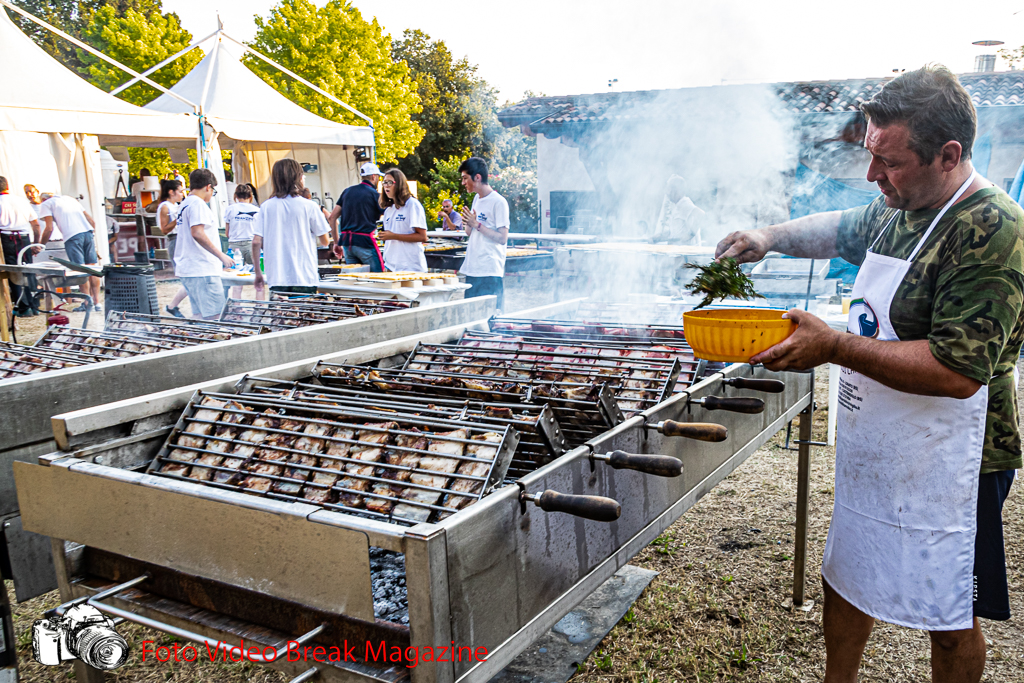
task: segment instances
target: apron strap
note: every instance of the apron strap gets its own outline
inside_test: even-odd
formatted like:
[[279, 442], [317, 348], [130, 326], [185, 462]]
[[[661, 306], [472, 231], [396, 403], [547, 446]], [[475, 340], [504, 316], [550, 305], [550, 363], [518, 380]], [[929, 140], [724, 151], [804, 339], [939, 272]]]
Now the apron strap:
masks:
[[924, 244], [938, 223], [952, 205], [964, 194], [967, 189], [973, 182], [977, 175], [976, 171], [972, 170], [972, 174], [943, 207], [935, 218], [911, 255], [908, 260], [913, 261], [923, 247]]
[[[965, 192], [972, 183], [978, 174], [974, 169], [972, 173], [966, 181], [960, 187], [942, 208], [933, 220], [913, 251], [907, 260], [912, 262], [916, 257], [923, 247], [926, 241], [942, 218], [948, 210]], [[897, 211], [885, 225], [869, 248], [869, 251], [873, 251], [882, 238], [893, 224], [902, 211]]]

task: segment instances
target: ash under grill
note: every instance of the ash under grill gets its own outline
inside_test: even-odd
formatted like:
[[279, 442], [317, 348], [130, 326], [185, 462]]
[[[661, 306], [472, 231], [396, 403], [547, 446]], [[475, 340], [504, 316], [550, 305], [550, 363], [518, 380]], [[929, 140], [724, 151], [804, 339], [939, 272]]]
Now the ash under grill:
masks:
[[273, 330], [289, 329], [408, 309], [410, 303], [379, 299], [355, 299], [322, 295], [284, 298], [267, 301], [228, 299], [219, 320], [263, 325]]
[[415, 524], [445, 517], [476, 501], [502, 480], [519, 437], [511, 426], [501, 431], [467, 422], [428, 419], [414, 414], [382, 412], [265, 396], [197, 392], [149, 469], [150, 473], [283, 500], [310, 503], [331, 509], [404, 524]]

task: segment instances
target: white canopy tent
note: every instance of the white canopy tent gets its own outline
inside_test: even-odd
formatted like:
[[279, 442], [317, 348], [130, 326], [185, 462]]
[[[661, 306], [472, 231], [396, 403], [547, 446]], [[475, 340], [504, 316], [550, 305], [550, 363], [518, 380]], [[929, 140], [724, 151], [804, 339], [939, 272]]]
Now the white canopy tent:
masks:
[[[140, 139], [189, 138], [195, 129], [195, 116], [155, 112], [131, 105], [91, 85], [51, 57], [19, 29], [0, 5], [0, 63], [7, 65], [0, 94], [0, 174], [8, 179], [12, 192], [20, 192], [23, 184], [32, 183], [42, 190], [79, 197], [89, 213], [99, 219], [105, 214], [100, 165], [100, 148], [112, 135], [131, 144]], [[104, 220], [98, 220], [97, 249], [102, 259], [109, 257]]]
[[[315, 165], [317, 172], [307, 172], [306, 185], [320, 198], [326, 193], [339, 192], [358, 181], [358, 165], [353, 152], [358, 146], [370, 150], [374, 145], [373, 126], [344, 125], [319, 117], [287, 99], [245, 66], [237, 57], [248, 48], [219, 30], [212, 37], [212, 43], [203, 60], [169, 91], [199, 106], [200, 128], [192, 134], [197, 138], [197, 149], [204, 149], [204, 156], [223, 187], [221, 164], [212, 161], [220, 158], [220, 149], [232, 149], [234, 178], [237, 183], [250, 182], [256, 186], [261, 200], [271, 193], [270, 173], [274, 163], [283, 158], [293, 158], [304, 164]], [[185, 112], [189, 107], [167, 93], [145, 106], [151, 111], [167, 113]], [[217, 199], [230, 203], [231, 197], [218, 195]]]

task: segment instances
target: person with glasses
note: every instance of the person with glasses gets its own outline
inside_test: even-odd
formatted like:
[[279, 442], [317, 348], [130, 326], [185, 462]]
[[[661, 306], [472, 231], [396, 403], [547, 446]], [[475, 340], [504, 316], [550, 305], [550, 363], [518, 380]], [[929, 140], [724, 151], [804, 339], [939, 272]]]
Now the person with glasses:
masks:
[[194, 318], [213, 319], [219, 315], [225, 304], [224, 287], [221, 280], [222, 268], [233, 268], [234, 262], [218, 248], [220, 241], [217, 222], [208, 204], [216, 194], [216, 179], [209, 169], [198, 169], [191, 172], [189, 177], [190, 193], [180, 206], [177, 219], [178, 234], [174, 264], [175, 274], [187, 290]]
[[330, 215], [329, 221], [335, 244], [335, 256], [343, 257], [339, 251], [342, 247], [346, 264], [368, 264], [372, 272], [383, 272], [383, 259], [377, 246], [375, 235], [377, 221], [381, 218], [383, 211], [379, 204], [379, 198], [376, 187], [381, 174], [376, 164], [367, 162], [361, 166], [360, 173], [362, 180], [359, 184], [345, 189]]
[[390, 271], [427, 272], [427, 266], [423, 244], [428, 241], [426, 226], [425, 210], [420, 202], [412, 196], [405, 174], [398, 169], [390, 169], [385, 173], [379, 202], [384, 211], [384, 230], [379, 233], [380, 240], [385, 241], [384, 252], [385, 267]]

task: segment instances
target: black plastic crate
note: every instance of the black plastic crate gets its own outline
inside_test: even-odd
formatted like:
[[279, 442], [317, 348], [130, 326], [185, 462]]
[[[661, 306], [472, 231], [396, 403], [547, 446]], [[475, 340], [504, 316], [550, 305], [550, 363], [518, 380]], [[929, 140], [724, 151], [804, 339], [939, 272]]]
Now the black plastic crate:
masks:
[[105, 311], [131, 312], [158, 315], [160, 311], [157, 295], [156, 284], [152, 266], [141, 267], [137, 266], [109, 266], [104, 269], [105, 301]]

